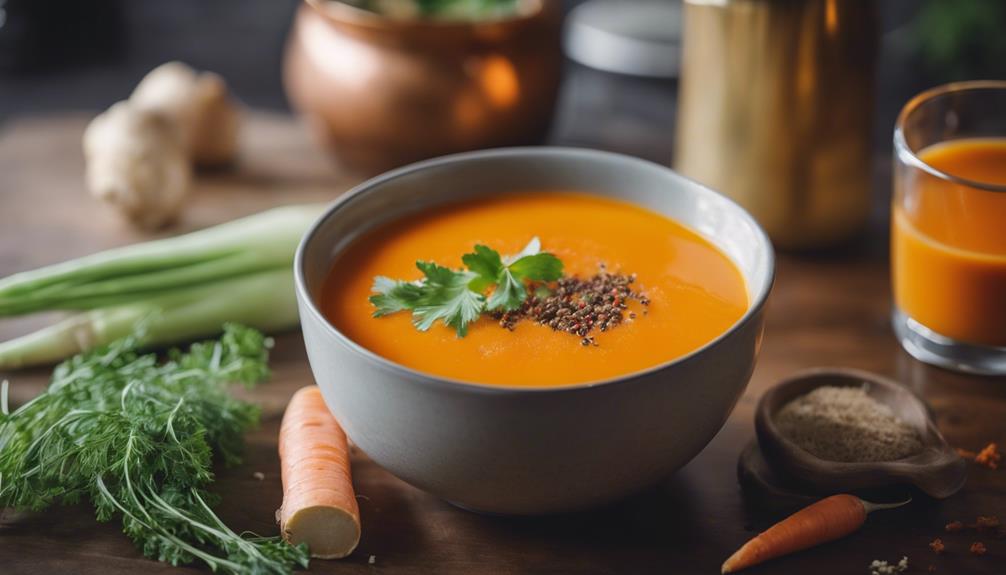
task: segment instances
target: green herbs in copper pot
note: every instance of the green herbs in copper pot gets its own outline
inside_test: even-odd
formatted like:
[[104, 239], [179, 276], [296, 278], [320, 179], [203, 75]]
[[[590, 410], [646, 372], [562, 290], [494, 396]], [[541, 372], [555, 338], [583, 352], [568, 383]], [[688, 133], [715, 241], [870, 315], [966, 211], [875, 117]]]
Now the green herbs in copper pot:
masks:
[[214, 458], [228, 466], [239, 462], [243, 433], [258, 422], [257, 407], [232, 397], [226, 389], [231, 382], [251, 386], [267, 377], [268, 340], [255, 330], [229, 324], [220, 340], [194, 344], [187, 353], [171, 351], [166, 362], [137, 351], [141, 338], [135, 335], [71, 359], [57, 367], [47, 391], [10, 413], [5, 382], [0, 420], [0, 507], [40, 510], [56, 505], [91, 501], [101, 522], [120, 517], [124, 531], [147, 556], [176, 565], [199, 561], [220, 573], [288, 574], [295, 566], [307, 566], [307, 548], [287, 545], [277, 537], [265, 538], [240, 536], [225, 525], [211, 509], [216, 498], [207, 490], [213, 480], [212, 465]]
[[509, 17], [519, 13], [521, 2], [517, 0], [342, 0], [347, 3], [393, 18], [403, 19], [414, 18], [427, 18], [461, 20], [483, 20]]

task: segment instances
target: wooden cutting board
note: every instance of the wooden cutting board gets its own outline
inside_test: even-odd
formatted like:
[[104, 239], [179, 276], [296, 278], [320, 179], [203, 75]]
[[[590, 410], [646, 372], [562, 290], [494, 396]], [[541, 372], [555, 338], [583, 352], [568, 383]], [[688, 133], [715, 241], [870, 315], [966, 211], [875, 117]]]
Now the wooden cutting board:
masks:
[[[693, 462], [655, 488], [607, 508], [571, 515], [540, 518], [486, 517], [462, 511], [391, 476], [360, 453], [354, 454], [353, 471], [365, 530], [358, 551], [343, 561], [313, 561], [311, 573], [718, 573], [721, 562], [743, 542], [780, 517], [743, 499], [735, 474], [736, 457], [753, 435], [753, 409], [759, 395], [777, 380], [805, 367], [852, 366], [894, 377], [929, 401], [947, 438], [956, 445], [976, 450], [990, 440], [1006, 444], [1006, 379], [967, 377], [924, 366], [902, 353], [889, 328], [890, 293], [883, 245], [816, 258], [781, 255], [761, 358], [750, 385], [724, 429]], [[151, 237], [131, 229], [83, 191], [80, 138], [87, 119], [79, 115], [18, 120], [0, 127], [0, 276]], [[918, 500], [907, 508], [871, 517], [864, 529], [849, 538], [751, 570], [750, 574], [864, 573], [872, 559], [895, 561], [908, 555], [914, 573], [925, 573], [929, 565], [946, 574], [1006, 572], [1006, 539], [983, 538], [990, 552], [981, 558], [966, 551], [976, 535], [943, 533], [943, 525], [953, 519], [971, 523], [977, 515], [997, 514], [1006, 520], [1006, 471], [973, 467], [964, 491], [944, 502]], [[280, 204], [332, 200], [358, 179], [340, 174], [290, 117], [252, 112], [247, 119], [242, 160], [233, 171], [201, 175], [184, 220], [171, 233], [203, 227]], [[35, 514], [4, 512], [0, 520], [0, 572], [7, 574], [72, 573], [178, 573], [184, 571], [144, 559], [121, 532], [118, 523], [97, 524], [89, 507], [71, 507]], [[250, 434], [245, 464], [219, 472], [215, 490], [223, 496], [219, 513], [233, 529], [276, 534], [273, 515], [282, 498], [275, 442], [281, 414], [292, 392], [313, 382], [299, 334], [279, 335], [273, 359], [274, 378], [249, 395], [263, 406], [262, 428]], [[12, 402], [17, 405], [38, 393], [46, 383], [47, 369], [0, 374], [12, 382]], [[50, 316], [0, 320], [0, 340], [15, 336], [52, 320]], [[926, 544], [941, 536], [949, 552], [937, 557]]]

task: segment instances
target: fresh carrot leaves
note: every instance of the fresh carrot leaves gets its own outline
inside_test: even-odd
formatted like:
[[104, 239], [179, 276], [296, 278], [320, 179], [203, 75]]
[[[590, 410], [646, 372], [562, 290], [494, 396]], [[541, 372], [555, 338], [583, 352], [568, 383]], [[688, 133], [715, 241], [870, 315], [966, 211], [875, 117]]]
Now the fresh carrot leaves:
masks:
[[[487, 311], [518, 309], [528, 297], [528, 282], [553, 282], [562, 276], [563, 264], [556, 256], [541, 251], [540, 239], [535, 238], [516, 256], [501, 257], [498, 252], [484, 245], [476, 245], [473, 252], [462, 256], [462, 261], [468, 270], [454, 270], [429, 262], [417, 261], [417, 267], [424, 275], [423, 279], [414, 282], [398, 281], [380, 276], [375, 278], [370, 301], [375, 307], [374, 316], [379, 317], [407, 310], [413, 312], [413, 323], [418, 330], [426, 331], [439, 320], [456, 330], [459, 337], [465, 337], [469, 325]], [[491, 287], [492, 291], [488, 298], [483, 293]]]
[[101, 522], [120, 516], [123, 530], [148, 557], [176, 565], [202, 561], [217, 573], [236, 575], [251, 573], [281, 575], [308, 564], [308, 551], [305, 546], [290, 546], [277, 537], [249, 538], [227, 528], [210, 507], [217, 498], [210, 490], [215, 461], [232, 465], [240, 460], [243, 433], [258, 422], [258, 407], [229, 395], [229, 384], [240, 383], [251, 386], [267, 377], [270, 341], [252, 329], [228, 324], [221, 339], [192, 345], [187, 352], [169, 350], [166, 361], [140, 351], [143, 339], [135, 335], [72, 358], [57, 367], [47, 391], [0, 418], [0, 507], [40, 510], [54, 505], [91, 501]]

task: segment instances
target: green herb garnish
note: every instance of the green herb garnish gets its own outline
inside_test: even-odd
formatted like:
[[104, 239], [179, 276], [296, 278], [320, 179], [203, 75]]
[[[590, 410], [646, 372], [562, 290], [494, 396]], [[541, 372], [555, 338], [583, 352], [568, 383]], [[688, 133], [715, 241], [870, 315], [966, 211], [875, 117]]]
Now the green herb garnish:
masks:
[[35, 510], [90, 499], [101, 522], [121, 515], [123, 530], [147, 556], [176, 565], [201, 560], [216, 572], [235, 574], [253, 573], [278, 575], [290, 573], [294, 566], [308, 566], [307, 547], [290, 545], [277, 538], [245, 537], [229, 529], [209, 507], [216, 499], [206, 489], [213, 479], [212, 457], [229, 465], [239, 462], [243, 432], [257, 422], [258, 408], [230, 396], [226, 389], [231, 382], [251, 386], [268, 376], [267, 353], [269, 341], [253, 329], [230, 325], [220, 340], [192, 345], [188, 353], [170, 351], [168, 361], [159, 363], [155, 354], [138, 354], [141, 338], [135, 335], [73, 358], [57, 367], [47, 390], [13, 412], [7, 412], [5, 383], [0, 406], [0, 506]]
[[[411, 282], [394, 280], [381, 276], [375, 278], [370, 302], [376, 307], [373, 317], [379, 317], [411, 309], [415, 328], [425, 332], [438, 320], [455, 329], [459, 337], [465, 337], [469, 325], [484, 313], [492, 311], [512, 311], [520, 308], [528, 296], [528, 283], [556, 281], [562, 276], [563, 263], [551, 253], [541, 252], [540, 240], [536, 236], [518, 255], [502, 258], [498, 252], [484, 245], [476, 245], [472, 253], [466, 254], [461, 258], [468, 270], [453, 270], [431, 262], [417, 261], [416, 266], [424, 275], [423, 279]], [[484, 293], [491, 288], [488, 298]]]

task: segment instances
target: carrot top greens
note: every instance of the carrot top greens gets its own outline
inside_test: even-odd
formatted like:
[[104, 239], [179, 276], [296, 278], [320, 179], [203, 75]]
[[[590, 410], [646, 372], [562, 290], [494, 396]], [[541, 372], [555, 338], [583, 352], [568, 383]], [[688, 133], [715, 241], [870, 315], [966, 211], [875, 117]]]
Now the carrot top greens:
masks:
[[[369, 298], [375, 309], [374, 316], [379, 317], [407, 310], [412, 311], [414, 327], [422, 331], [428, 330], [438, 320], [455, 329], [459, 337], [466, 336], [469, 324], [475, 321], [484, 313], [498, 311], [511, 311], [519, 309], [528, 297], [529, 282], [546, 282], [558, 280], [563, 275], [563, 263], [551, 253], [541, 251], [540, 241], [536, 236], [518, 255], [503, 257], [496, 251], [484, 245], [475, 245], [474, 252], [463, 255], [462, 260], [467, 270], [454, 270], [431, 262], [417, 261], [416, 265], [425, 277], [416, 281], [400, 281], [381, 276], [376, 277], [372, 288], [375, 294]], [[485, 292], [491, 287], [493, 291], [486, 297]]]
[[136, 335], [73, 358], [57, 367], [47, 391], [10, 413], [7, 407], [7, 384], [3, 384], [0, 405], [0, 506], [37, 510], [60, 504], [90, 499], [101, 522], [120, 515], [124, 531], [147, 556], [176, 565], [201, 560], [217, 573], [289, 574], [296, 565], [307, 567], [307, 547], [287, 545], [277, 537], [265, 538], [240, 536], [223, 524], [210, 507], [215, 498], [206, 489], [213, 479], [212, 457], [231, 465], [239, 461], [243, 432], [258, 421], [257, 407], [229, 396], [226, 388], [231, 382], [251, 386], [267, 377], [268, 340], [251, 328], [229, 325], [221, 339], [193, 345], [187, 353], [174, 350], [162, 364], [154, 354], [142, 355], [137, 351], [142, 339]]

